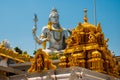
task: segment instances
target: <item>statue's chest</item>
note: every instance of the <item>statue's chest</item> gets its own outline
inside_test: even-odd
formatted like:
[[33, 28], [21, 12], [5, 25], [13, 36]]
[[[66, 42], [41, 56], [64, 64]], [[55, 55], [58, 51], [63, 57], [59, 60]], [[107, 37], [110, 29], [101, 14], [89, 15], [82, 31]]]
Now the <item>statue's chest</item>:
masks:
[[53, 38], [57, 41], [60, 41], [62, 38], [62, 32], [52, 31]]

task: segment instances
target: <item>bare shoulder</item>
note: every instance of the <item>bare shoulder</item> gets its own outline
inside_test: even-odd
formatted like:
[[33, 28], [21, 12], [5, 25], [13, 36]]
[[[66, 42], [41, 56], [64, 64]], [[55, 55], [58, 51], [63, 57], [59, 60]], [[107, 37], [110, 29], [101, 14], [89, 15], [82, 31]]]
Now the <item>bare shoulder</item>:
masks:
[[48, 32], [49, 30], [47, 26], [45, 26], [42, 28], [42, 32]]
[[64, 28], [63, 27], [63, 32], [66, 33], [68, 31]]

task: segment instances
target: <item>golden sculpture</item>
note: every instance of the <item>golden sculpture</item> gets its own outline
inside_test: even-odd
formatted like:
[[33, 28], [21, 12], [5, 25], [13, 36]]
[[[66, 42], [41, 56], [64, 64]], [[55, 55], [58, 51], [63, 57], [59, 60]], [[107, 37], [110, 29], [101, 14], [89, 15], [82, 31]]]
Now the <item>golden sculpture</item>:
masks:
[[56, 69], [56, 66], [51, 63], [53, 62], [49, 59], [49, 55], [45, 52], [41, 50], [43, 49], [38, 49], [36, 53], [33, 61], [31, 66], [28, 70], [28, 72], [40, 72], [44, 70], [52, 69]]
[[116, 77], [120, 77], [118, 76], [120, 73], [118, 73], [118, 65], [116, 64], [116, 60], [108, 48], [107, 41], [108, 43], [108, 39], [106, 39], [105, 40], [104, 35], [102, 31], [100, 23], [99, 22], [97, 26], [96, 26], [89, 23], [88, 24], [88, 20], [87, 15], [85, 10], [85, 12], [84, 23], [78, 23], [78, 24], [75, 29], [72, 30], [72, 34], [70, 35], [66, 41], [67, 45], [67, 47], [64, 51], [64, 57], [63, 55], [60, 59], [59, 67], [65, 67], [78, 66], [89, 69], [94, 70], [98, 72], [100, 72], [111, 75]]
[[2, 56], [6, 58], [11, 59], [17, 62], [29, 62], [30, 60], [30, 56], [27, 54], [19, 54], [16, 52], [15, 52], [10, 48], [6, 48], [6, 43], [5, 45], [3, 41], [0, 45], [0, 56]]

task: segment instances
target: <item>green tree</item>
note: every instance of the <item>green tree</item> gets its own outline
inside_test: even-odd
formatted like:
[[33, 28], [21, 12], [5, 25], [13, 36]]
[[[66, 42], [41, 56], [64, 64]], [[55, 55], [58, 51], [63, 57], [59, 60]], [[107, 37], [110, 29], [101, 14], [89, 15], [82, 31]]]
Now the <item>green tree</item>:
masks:
[[24, 51], [23, 54], [28, 54], [27, 51]]
[[22, 50], [18, 47], [15, 47], [14, 50], [20, 54], [22, 54]]
[[34, 49], [33, 55], [35, 55], [37, 51], [35, 50]]

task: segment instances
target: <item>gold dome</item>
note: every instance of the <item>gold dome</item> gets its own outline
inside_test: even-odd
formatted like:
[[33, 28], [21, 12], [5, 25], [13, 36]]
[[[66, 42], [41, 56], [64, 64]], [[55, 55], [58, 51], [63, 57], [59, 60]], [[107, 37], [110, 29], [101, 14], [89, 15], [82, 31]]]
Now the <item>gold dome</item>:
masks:
[[76, 28], [77, 29], [78, 29], [83, 32], [87, 33], [92, 32], [90, 31], [96, 32], [97, 27], [96, 26], [91, 24], [88, 22], [87, 13], [87, 9], [84, 9], [84, 16], [83, 20], [84, 18], [84, 23], [82, 24], [79, 22]]
[[93, 59], [94, 58], [101, 58], [102, 55], [101, 54], [99, 51], [93, 51], [91, 55]]
[[74, 29], [77, 30], [78, 30], [82, 32], [88, 33], [92, 31], [95, 32], [97, 32], [97, 27], [87, 22], [82, 23], [84, 24], [78, 23], [78, 24], [76, 28]]

